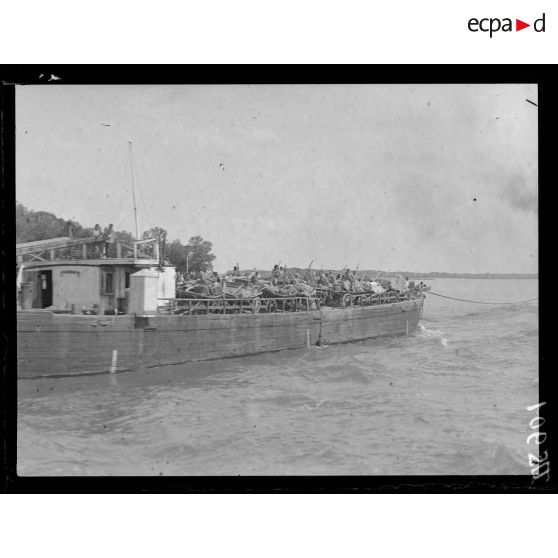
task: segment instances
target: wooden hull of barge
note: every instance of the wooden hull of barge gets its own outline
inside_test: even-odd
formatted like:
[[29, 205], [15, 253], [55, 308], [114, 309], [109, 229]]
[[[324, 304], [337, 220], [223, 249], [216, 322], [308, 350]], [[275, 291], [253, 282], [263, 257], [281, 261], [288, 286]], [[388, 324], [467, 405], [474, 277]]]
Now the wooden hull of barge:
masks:
[[159, 316], [138, 318], [128, 315], [118, 316], [56, 315], [48, 311], [19, 311], [17, 317], [17, 350], [18, 378], [50, 377], [125, 371], [169, 365], [314, 346], [320, 343], [327, 345], [377, 337], [405, 335], [417, 328], [424, 300], [420, 299], [376, 306], [329, 309], [306, 312], [255, 314]]

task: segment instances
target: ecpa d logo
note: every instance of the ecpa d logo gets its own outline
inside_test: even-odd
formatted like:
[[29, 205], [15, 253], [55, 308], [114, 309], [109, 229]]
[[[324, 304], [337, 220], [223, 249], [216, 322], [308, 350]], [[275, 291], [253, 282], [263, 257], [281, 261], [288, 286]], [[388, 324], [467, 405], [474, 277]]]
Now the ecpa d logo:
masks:
[[[488, 32], [490, 39], [495, 32], [507, 32], [520, 31], [532, 25], [519, 19], [515, 19], [515, 30], [513, 26], [512, 18], [484, 18], [480, 19], [472, 18], [468, 22], [468, 29], [472, 32]], [[545, 32], [545, 12], [542, 16], [534, 21], [532, 26], [535, 32]]]

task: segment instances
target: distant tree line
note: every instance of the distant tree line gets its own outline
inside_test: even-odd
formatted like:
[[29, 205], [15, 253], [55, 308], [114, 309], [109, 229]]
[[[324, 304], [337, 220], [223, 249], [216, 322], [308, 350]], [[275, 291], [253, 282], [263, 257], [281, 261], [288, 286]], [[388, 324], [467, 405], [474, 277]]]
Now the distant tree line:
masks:
[[[28, 209], [21, 203], [16, 203], [16, 243], [22, 243], [43, 240], [60, 237], [67, 236], [69, 221], [58, 217], [51, 213], [44, 211], [35, 211]], [[81, 226], [79, 223], [72, 222], [73, 236], [77, 238], [84, 238], [93, 236], [93, 229]]]
[[[30, 242], [68, 236], [71, 227], [71, 234], [73, 238], [85, 238], [93, 236], [93, 226], [86, 227], [77, 222], [65, 220], [50, 212], [30, 210], [18, 202], [16, 206], [16, 243]], [[166, 229], [155, 227], [143, 233], [142, 239], [156, 238], [159, 242], [164, 255], [164, 259], [176, 267], [178, 271], [184, 272], [188, 271], [195, 272], [211, 265], [216, 256], [211, 253], [212, 243], [205, 240], [200, 236], [192, 236], [186, 245], [178, 239], [168, 242]], [[127, 231], [115, 231], [115, 240], [130, 244], [133, 240], [133, 235]]]
[[201, 236], [194, 236], [190, 238], [187, 244], [183, 244], [178, 238], [171, 242], [167, 242], [167, 231], [159, 227], [155, 227], [143, 233], [143, 239], [154, 238], [158, 239], [160, 247], [163, 251], [165, 259], [169, 261], [176, 267], [177, 271], [184, 272], [195, 272], [200, 271], [205, 268], [209, 268], [217, 256], [211, 253], [212, 247], [212, 243], [203, 239]]

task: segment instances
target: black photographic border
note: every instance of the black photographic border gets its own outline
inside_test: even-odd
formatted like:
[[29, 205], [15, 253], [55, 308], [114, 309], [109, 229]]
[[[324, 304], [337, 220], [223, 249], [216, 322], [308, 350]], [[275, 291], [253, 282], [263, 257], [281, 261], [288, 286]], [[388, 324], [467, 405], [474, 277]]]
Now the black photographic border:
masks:
[[[551, 294], [552, 285], [549, 248], [552, 238], [549, 225], [552, 208], [553, 162], [557, 156], [552, 153], [556, 131], [556, 86], [553, 80], [553, 66], [541, 65], [221, 65], [13, 65], [0, 67], [0, 106], [1, 114], [0, 143], [2, 152], [0, 208], [0, 241], [2, 338], [0, 342], [2, 349], [1, 381], [2, 491], [12, 493], [347, 493], [520, 493], [557, 491], [558, 455], [552, 448], [556, 439], [553, 395], [557, 393], [555, 376], [556, 366], [553, 348]], [[51, 74], [61, 78], [48, 84], [53, 87], [65, 84], [178, 84], [214, 83], [218, 84], [251, 83], [371, 83], [402, 84], [537, 83], [539, 124], [539, 291], [546, 300], [539, 308], [539, 402], [547, 402], [538, 412], [546, 421], [541, 430], [548, 435], [538, 448], [541, 453], [549, 453], [550, 477], [481, 475], [433, 476], [202, 476], [179, 477], [159, 476], [44, 477], [19, 477], [16, 472], [17, 443], [16, 304], [12, 282], [15, 257], [15, 84], [43, 84]], [[525, 410], [526, 424], [535, 415]]]

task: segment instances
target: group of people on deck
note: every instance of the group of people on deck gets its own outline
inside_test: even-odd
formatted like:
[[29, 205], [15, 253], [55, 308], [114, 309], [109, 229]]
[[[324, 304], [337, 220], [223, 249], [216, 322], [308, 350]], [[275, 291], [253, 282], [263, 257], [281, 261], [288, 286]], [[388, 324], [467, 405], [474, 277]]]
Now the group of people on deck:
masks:
[[350, 292], [369, 292], [380, 293], [384, 292], [390, 286], [381, 284], [381, 281], [377, 281], [364, 275], [359, 276], [356, 270], [352, 270], [345, 268], [340, 272], [336, 272], [330, 271], [326, 272], [322, 271], [318, 272], [310, 271], [310, 282], [315, 286], [332, 290], [342, 290]]
[[223, 274], [214, 271], [210, 262], [199, 271], [191, 271], [187, 273], [177, 271], [176, 276], [177, 287], [183, 287], [187, 284], [204, 284], [210, 288], [218, 289], [223, 288], [229, 284], [233, 284], [237, 287], [243, 283], [245, 287], [258, 290], [273, 289], [296, 291], [329, 292], [331, 297], [334, 293], [363, 293], [380, 294], [388, 291], [409, 292], [420, 295], [427, 287], [422, 281], [416, 282], [399, 274], [389, 278], [378, 278], [379, 273], [374, 277], [369, 276], [362, 272], [345, 268], [340, 271], [308, 270], [290, 270], [285, 266], [275, 265], [271, 271], [263, 274], [255, 268], [250, 271], [241, 271], [238, 263], [230, 270]]
[[[111, 247], [114, 243], [116, 238], [116, 233], [113, 224], [109, 224], [103, 231], [99, 224], [95, 224], [93, 231], [93, 236], [96, 241], [95, 246], [95, 254], [101, 258], [113, 257]], [[66, 224], [67, 228], [67, 235], [70, 239], [74, 239], [75, 226], [73, 221], [69, 220]]]
[[191, 272], [187, 274], [177, 273], [177, 283], [195, 280], [211, 283], [215, 286], [219, 284], [233, 282], [238, 279], [251, 282], [254, 286], [263, 286], [268, 285], [279, 287], [290, 285], [305, 284], [316, 289], [336, 291], [357, 292], [371, 292], [377, 294], [390, 290], [419, 290], [424, 284], [418, 285], [398, 275], [397, 280], [372, 278], [363, 274], [359, 275], [357, 271], [345, 268], [339, 272], [307, 270], [306, 272], [299, 270], [295, 272], [288, 270], [287, 266], [274, 265], [270, 276], [263, 277], [255, 267], [251, 272], [241, 272], [237, 263], [233, 268], [222, 276], [214, 271], [209, 271], [205, 267], [199, 272]]
[[93, 230], [93, 234], [94, 238], [99, 241], [95, 245], [96, 250], [98, 255], [102, 258], [112, 257], [112, 246], [115, 242], [116, 234], [113, 227], [113, 224], [111, 224], [103, 230], [98, 223], [96, 224]]

